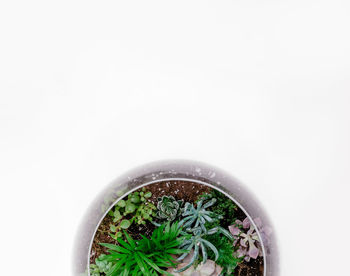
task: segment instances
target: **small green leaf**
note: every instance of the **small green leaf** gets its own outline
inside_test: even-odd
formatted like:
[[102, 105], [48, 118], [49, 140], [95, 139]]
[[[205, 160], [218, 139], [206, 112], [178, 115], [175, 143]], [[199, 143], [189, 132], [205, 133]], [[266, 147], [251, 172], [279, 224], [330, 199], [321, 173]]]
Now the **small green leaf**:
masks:
[[125, 207], [126, 214], [127, 213], [133, 213], [136, 209], [136, 205], [132, 203], [128, 202]]
[[110, 229], [112, 232], [116, 232], [117, 230], [116, 226], [114, 225], [110, 225]]
[[130, 227], [131, 223], [129, 220], [125, 219], [121, 221], [120, 226], [122, 229], [126, 229]]
[[139, 203], [140, 201], [140, 197], [137, 195], [133, 195], [130, 200], [131, 200], [132, 203]]

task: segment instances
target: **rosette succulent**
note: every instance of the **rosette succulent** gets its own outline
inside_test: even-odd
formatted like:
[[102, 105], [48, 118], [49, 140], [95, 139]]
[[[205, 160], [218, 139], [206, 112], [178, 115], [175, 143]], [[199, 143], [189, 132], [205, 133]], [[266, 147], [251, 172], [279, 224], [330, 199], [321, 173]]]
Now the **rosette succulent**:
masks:
[[172, 196], [163, 196], [156, 199], [158, 200], [157, 207], [158, 210], [157, 215], [158, 218], [167, 220], [168, 221], [172, 221], [176, 219], [177, 217], [181, 215], [181, 208], [183, 204], [183, 200], [177, 200]]
[[205, 225], [207, 222], [210, 223], [218, 220], [222, 218], [221, 216], [215, 213], [207, 210], [205, 209], [215, 204], [216, 200], [214, 197], [213, 199], [212, 199], [208, 201], [203, 205], [203, 200], [198, 201], [196, 208], [192, 203], [186, 203], [182, 215], [184, 217], [180, 222], [184, 229], [201, 227], [201, 228], [203, 232], [207, 232]]
[[235, 237], [234, 245], [239, 247], [235, 253], [239, 258], [242, 257], [245, 261], [249, 262], [251, 258], [255, 259], [259, 256], [262, 256], [262, 249], [260, 240], [258, 235], [254, 227], [250, 222], [249, 218], [244, 218], [243, 222], [237, 219], [234, 225], [229, 226], [229, 231]]

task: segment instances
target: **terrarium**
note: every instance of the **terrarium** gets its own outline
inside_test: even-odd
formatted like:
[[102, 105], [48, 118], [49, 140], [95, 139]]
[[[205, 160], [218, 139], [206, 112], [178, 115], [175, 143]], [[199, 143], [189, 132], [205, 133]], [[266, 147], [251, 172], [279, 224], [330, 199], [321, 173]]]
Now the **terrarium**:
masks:
[[260, 205], [247, 188], [230, 175], [214, 167], [201, 163], [190, 161], [174, 161], [157, 162], [145, 165], [131, 171], [112, 182], [95, 200], [88, 211], [79, 230], [74, 257], [74, 276], [164, 275], [185, 276], [217, 276], [221, 275], [250, 276], [278, 276], [278, 255], [273, 227]]

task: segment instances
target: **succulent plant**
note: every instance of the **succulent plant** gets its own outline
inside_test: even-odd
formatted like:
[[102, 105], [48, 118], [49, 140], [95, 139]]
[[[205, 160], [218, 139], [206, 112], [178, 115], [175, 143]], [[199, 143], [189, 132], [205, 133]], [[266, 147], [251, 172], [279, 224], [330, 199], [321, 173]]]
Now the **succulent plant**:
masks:
[[[270, 240], [272, 232], [272, 228], [263, 224], [262, 220], [258, 217], [253, 219], [254, 222], [260, 235], [262, 243], [264, 246], [264, 248], [268, 250], [270, 244]], [[250, 221], [249, 222], [250, 224]]]
[[142, 188], [141, 192], [134, 192], [128, 195], [128, 198], [119, 200], [115, 207], [108, 214], [113, 217], [113, 224], [110, 225], [110, 231], [116, 234], [109, 235], [115, 239], [122, 236], [122, 232], [119, 230], [129, 228], [133, 223], [142, 224], [146, 224], [146, 220], [151, 221], [156, 214], [155, 212], [156, 208], [152, 203], [146, 200], [151, 197], [153, 193], [146, 191], [146, 188]]
[[196, 269], [195, 272], [199, 272], [199, 275], [204, 276], [218, 276], [221, 274], [222, 268], [213, 261], [212, 260], [208, 260], [206, 261], [208, 262], [199, 264]]
[[[219, 233], [211, 235], [205, 237], [208, 241], [212, 243], [217, 249], [219, 253], [219, 257], [215, 262], [215, 263], [223, 268], [222, 273], [222, 275], [233, 275], [234, 270], [235, 270], [239, 263], [241, 263], [243, 258], [239, 258], [233, 253], [237, 250], [233, 243], [233, 239], [231, 237], [231, 239], [224, 237]], [[210, 259], [214, 260], [215, 256], [213, 252], [212, 251], [208, 251], [208, 259]]]
[[209, 211], [205, 209], [215, 204], [216, 200], [217, 199], [213, 198], [212, 199], [208, 201], [203, 205], [203, 200], [198, 201], [196, 208], [192, 203], [186, 203], [182, 215], [184, 217], [180, 222], [184, 229], [201, 227], [201, 228], [203, 232], [207, 232], [205, 225], [208, 221], [210, 223], [215, 221], [221, 219], [222, 217], [213, 212]]
[[112, 263], [108, 261], [104, 260], [100, 260], [101, 256], [102, 258], [106, 255], [102, 254], [101, 253], [100, 257], [95, 260], [95, 264], [90, 264], [90, 276], [101, 276], [101, 273], [103, 273], [102, 275], [106, 274], [112, 267]]
[[190, 267], [199, 259], [200, 249], [201, 249], [202, 256], [203, 260], [202, 263], [205, 264], [207, 260], [208, 256], [208, 249], [214, 252], [215, 258], [215, 262], [219, 257], [219, 253], [216, 247], [210, 242], [205, 238], [205, 236], [214, 234], [219, 233], [223, 234], [230, 239], [233, 240], [233, 238], [230, 233], [226, 230], [220, 227], [216, 227], [204, 232], [201, 227], [195, 228], [186, 230], [186, 235], [191, 234], [191, 236], [184, 241], [180, 247], [180, 248], [188, 251], [184, 253], [176, 260], [180, 261], [183, 260], [188, 256], [190, 251], [193, 249], [193, 255], [186, 265], [175, 272], [180, 272], [184, 271]]
[[249, 218], [244, 218], [243, 222], [237, 219], [234, 225], [229, 226], [229, 232], [233, 235], [235, 240], [234, 243], [238, 248], [235, 253], [237, 257], [242, 257], [245, 261], [249, 262], [251, 258], [255, 259], [259, 256], [262, 256], [262, 249], [260, 240], [258, 235], [254, 227], [250, 222]]
[[183, 200], [177, 200], [172, 196], [163, 196], [156, 199], [158, 200], [157, 207], [158, 211], [157, 214], [158, 218], [162, 219], [166, 219], [168, 221], [172, 221], [176, 219], [177, 217], [181, 215], [181, 208], [183, 204]]
[[118, 245], [103, 243], [100, 244], [108, 249], [109, 254], [101, 257], [101, 260], [111, 262], [112, 266], [106, 274], [109, 276], [133, 275], [142, 276], [154, 276], [159, 275], [158, 273], [165, 274], [168, 276], [173, 276], [164, 270], [170, 267], [175, 267], [177, 264], [172, 254], [181, 254], [186, 251], [178, 248], [186, 237], [181, 234], [181, 228], [177, 222], [171, 224], [169, 223], [164, 224], [154, 230], [150, 238], [148, 238], [142, 235], [142, 239], [136, 241], [125, 232], [125, 241], [121, 238], [117, 239]]
[[214, 227], [208, 230], [206, 227], [206, 223], [212, 223], [222, 218], [215, 213], [205, 209], [215, 204], [216, 200], [217, 199], [213, 198], [204, 204], [204, 200], [199, 200], [196, 207], [191, 203], [186, 203], [184, 210], [182, 214], [184, 217], [179, 224], [183, 226], [184, 231], [183, 233], [187, 235], [190, 234], [189, 238], [186, 239], [182, 244], [180, 248], [184, 249], [188, 251], [180, 256], [178, 259], [180, 261], [187, 257], [189, 253], [193, 248], [193, 256], [189, 261], [186, 266], [182, 267], [175, 272], [180, 272], [184, 271], [190, 267], [199, 259], [200, 249], [201, 249], [202, 256], [203, 260], [202, 263], [205, 264], [207, 260], [208, 256], [208, 248], [213, 252], [215, 257], [215, 262], [219, 257], [219, 253], [216, 247], [204, 237], [215, 234], [220, 233], [224, 235], [231, 240], [233, 240], [233, 236], [226, 230], [219, 226]]
[[204, 263], [199, 264], [195, 269], [195, 266], [193, 265], [184, 271], [182, 272], [176, 272], [174, 271], [179, 270], [183, 267], [187, 266], [187, 260], [184, 260], [183, 262], [179, 264], [176, 268], [170, 268], [166, 271], [174, 276], [218, 276], [220, 275], [222, 271], [222, 267], [218, 265], [212, 260], [208, 260]]

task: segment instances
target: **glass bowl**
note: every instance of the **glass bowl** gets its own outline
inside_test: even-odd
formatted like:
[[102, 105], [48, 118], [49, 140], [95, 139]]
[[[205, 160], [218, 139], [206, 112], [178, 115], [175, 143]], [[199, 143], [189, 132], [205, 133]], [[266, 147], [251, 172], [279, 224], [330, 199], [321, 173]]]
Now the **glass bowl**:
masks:
[[180, 160], [164, 160], [146, 164], [130, 171], [115, 180], [103, 189], [91, 205], [82, 221], [78, 231], [74, 248], [73, 271], [73, 276], [89, 275], [89, 264], [91, 248], [95, 234], [101, 222], [108, 212], [116, 203], [119, 199], [141, 187], [164, 181], [182, 181], [202, 184], [218, 190], [234, 201], [237, 206], [241, 209], [250, 220], [259, 236], [262, 246], [264, 265], [264, 276], [279, 276], [278, 257], [278, 252], [275, 234], [271, 223], [261, 205], [249, 190], [236, 179], [227, 173], [215, 167], [200, 162]]

